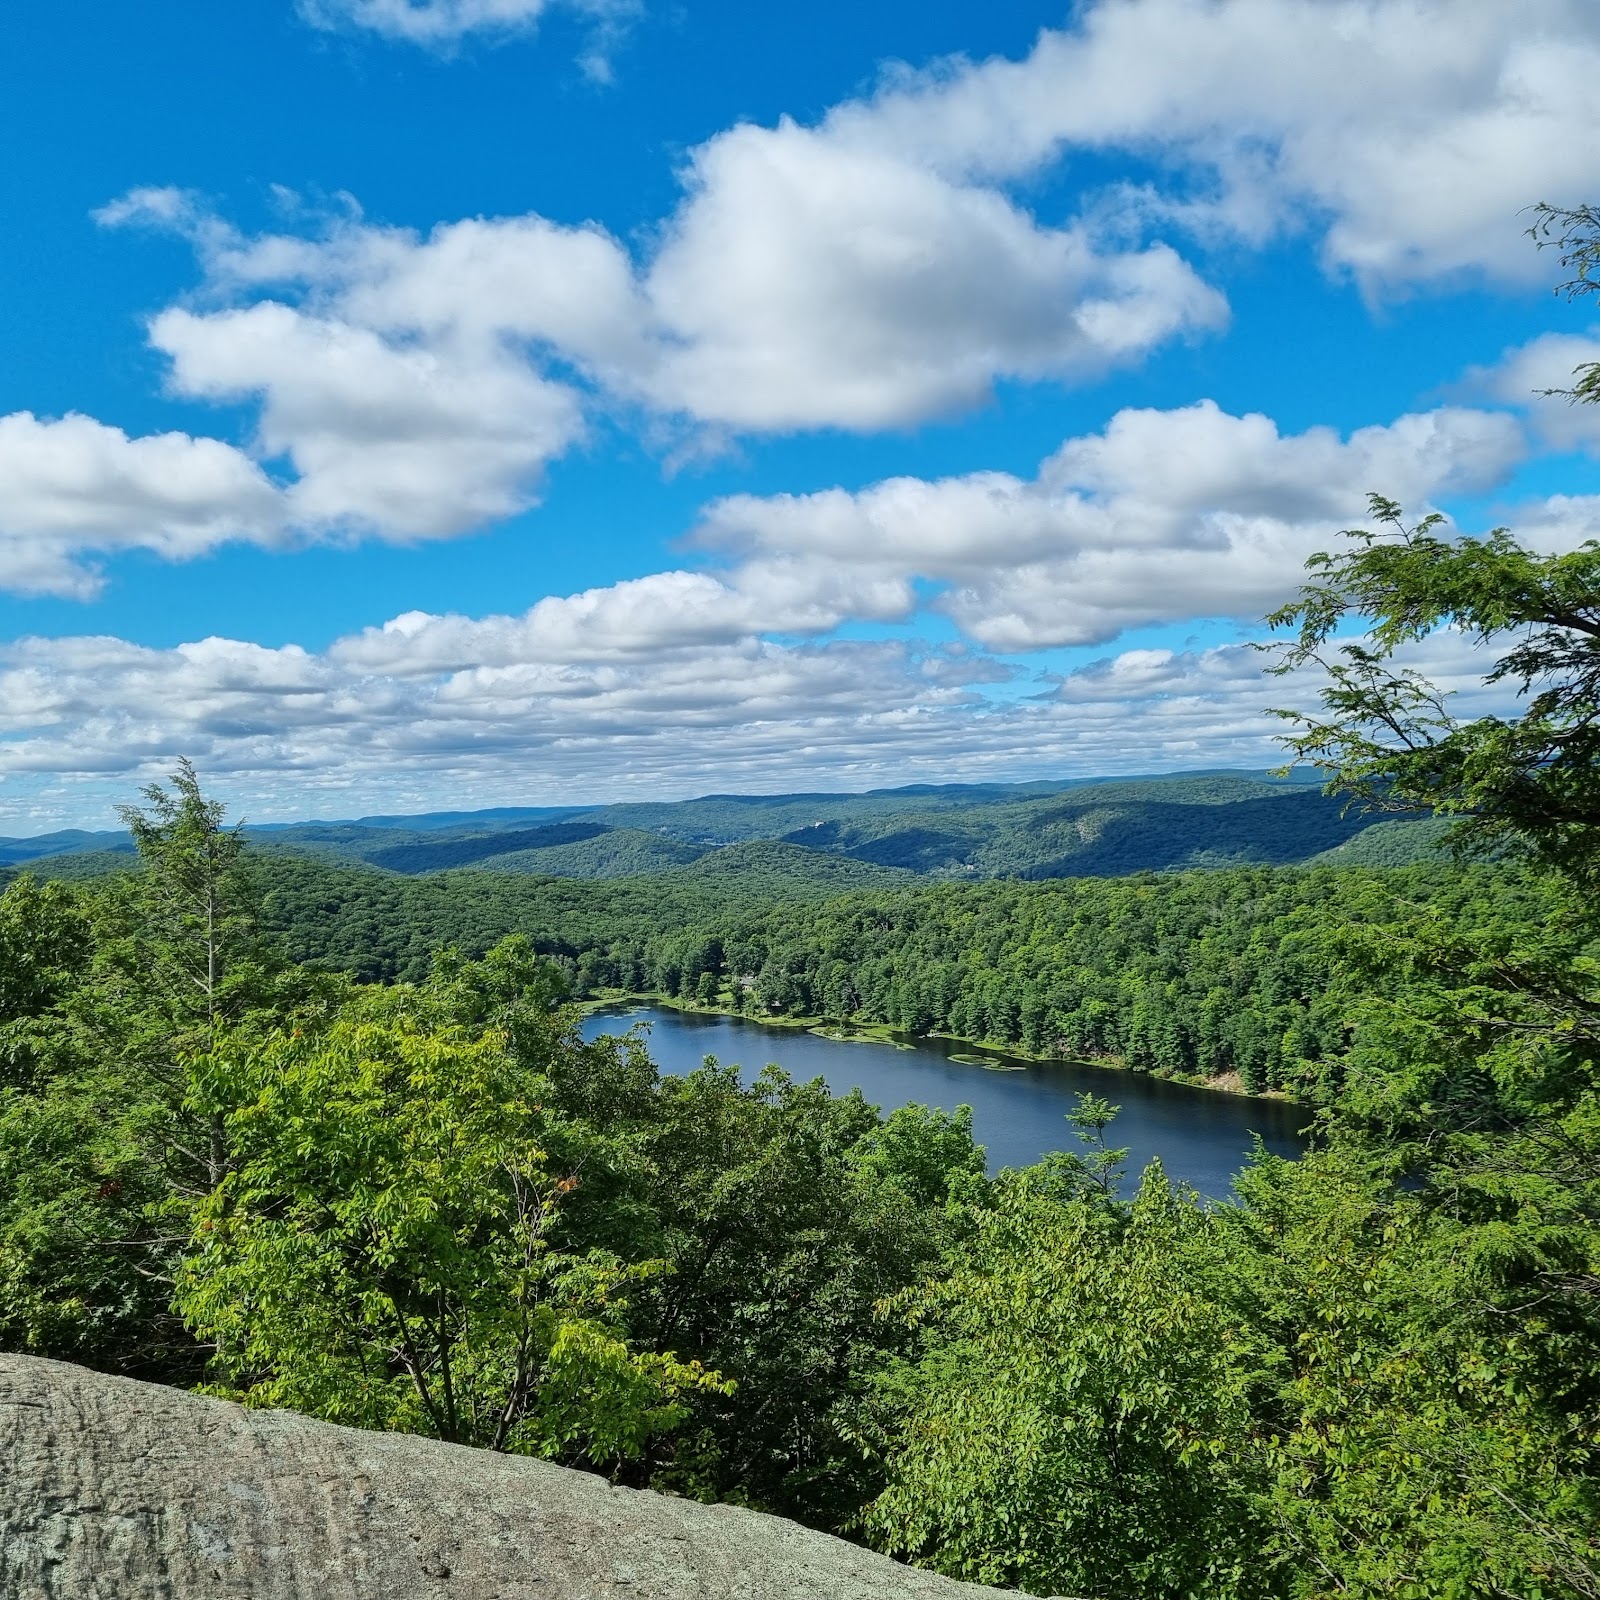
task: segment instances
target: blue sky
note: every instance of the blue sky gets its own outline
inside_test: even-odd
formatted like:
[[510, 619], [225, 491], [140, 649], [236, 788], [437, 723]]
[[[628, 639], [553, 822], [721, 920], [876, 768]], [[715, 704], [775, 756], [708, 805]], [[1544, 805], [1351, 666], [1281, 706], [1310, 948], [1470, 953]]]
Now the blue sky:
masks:
[[[1556, 263], [1522, 238], [1527, 204], [1600, 196], [1600, 140], [1587, 88], [1600, 61], [1600, 12], [1571, 0], [1094, 0], [1082, 5], [816, 5], [792, 12], [698, 0], [258, 0], [223, 8], [190, 0], [96, 13], [17, 0], [0, 60], [0, 199], [0, 832], [106, 822], [111, 804], [188, 754], [236, 806], [256, 817], [1260, 764], [1273, 757], [1256, 621], [1374, 490], [1453, 514], [1468, 532], [1504, 520], [1541, 548], [1570, 548], [1600, 525], [1599, 420], [1532, 396], [1590, 354], [1595, 307], [1553, 297]], [[1469, 690], [1476, 666], [1439, 642], [1432, 670]]]

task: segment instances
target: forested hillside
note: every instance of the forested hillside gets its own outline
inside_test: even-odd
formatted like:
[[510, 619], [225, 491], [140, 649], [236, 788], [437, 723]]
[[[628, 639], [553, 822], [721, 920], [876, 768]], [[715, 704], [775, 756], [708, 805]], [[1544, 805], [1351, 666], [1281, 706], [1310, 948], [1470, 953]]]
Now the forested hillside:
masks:
[[[746, 1012], [886, 1024], [909, 1033], [940, 1032], [1042, 1056], [1115, 1058], [1139, 1069], [1209, 1078], [1234, 1073], [1250, 1089], [1321, 1093], [1324, 1068], [1348, 1044], [1351, 995], [1335, 978], [1347, 959], [1342, 932], [1420, 914], [1463, 929], [1497, 925], [1535, 932], [1553, 915], [1540, 881], [1508, 867], [1384, 871], [1252, 868], [1040, 883], [913, 886], [915, 880], [839, 861], [833, 879], [789, 871], [781, 846], [747, 846], [716, 853], [697, 874], [591, 883], [461, 872], [414, 879], [272, 858], [260, 860], [265, 925], [283, 936], [293, 959], [351, 971], [365, 980], [426, 977], [433, 949], [450, 943], [474, 957], [513, 932], [558, 964], [575, 995], [657, 992]], [[853, 872], [885, 883], [840, 896]]]
[[897, 886], [911, 875], [779, 844], [755, 843], [709, 853], [680, 873], [593, 881], [464, 870], [412, 877], [285, 855], [252, 854], [250, 872], [262, 894], [262, 927], [282, 940], [290, 959], [348, 971], [366, 980], [423, 979], [431, 967], [432, 952], [448, 944], [476, 957], [509, 933], [526, 933], [541, 952], [558, 957], [581, 988], [622, 977], [621, 987], [648, 987], [645, 953], [653, 935], [753, 907], [796, 903], [872, 886]]
[[[664, 874], [592, 880], [462, 869], [411, 875], [250, 846], [185, 765], [126, 814], [140, 870], [45, 882], [25, 873], [0, 894], [0, 1345], [337, 1420], [549, 1458], [643, 1487], [774, 1510], [956, 1576], [1106, 1600], [1600, 1600], [1600, 755], [1592, 636], [1600, 639], [1600, 548], [1542, 558], [1504, 540], [1448, 541], [1380, 502], [1380, 518], [1286, 615], [1294, 653], [1321, 650], [1349, 613], [1375, 619], [1295, 738], [1353, 799], [1451, 814], [1474, 864], [1273, 866], [952, 884], [777, 839], [722, 845]], [[966, 1113], [877, 1108], [770, 1069], [753, 1083], [718, 1065], [663, 1078], [639, 1038], [582, 1040], [572, 993], [646, 987], [767, 1015], [827, 1013], [1125, 1062], [1300, 1095], [1317, 1133], [1298, 1161], [1257, 1154], [1225, 1206], [1170, 1184], [1158, 1163], [1126, 1185], [1113, 1105], [1085, 1096], [1071, 1118], [1074, 1148], [990, 1178]], [[1395, 641], [1444, 623], [1511, 646], [1546, 687], [1517, 718], [1441, 724], [1429, 694], [1384, 665]], [[1295, 807], [1293, 795], [1201, 801], [1194, 812]], [[608, 835], [563, 833], [555, 849], [589, 849]]]
[[[613, 878], [670, 873], [711, 853], [713, 847], [693, 844], [637, 829], [596, 829], [585, 838], [562, 844], [541, 844], [533, 848], [497, 852], [480, 860], [483, 871], [575, 878]], [[380, 858], [375, 864], [386, 867], [392, 864]], [[436, 865], [424, 870], [438, 870]]]
[[[716, 796], [681, 802], [619, 805], [568, 812], [445, 814], [437, 818], [388, 818], [350, 823], [306, 823], [245, 830], [261, 852], [300, 855], [410, 875], [464, 868], [545, 876], [602, 878], [673, 872], [731, 844], [770, 842], [942, 879], [1048, 878], [1233, 865], [1297, 863], [1360, 838], [1376, 824], [1373, 815], [1321, 794], [1317, 786], [1242, 774], [1215, 773], [1147, 779], [1002, 786], [917, 787], [852, 795]], [[101, 870], [114, 864], [105, 852], [126, 845], [111, 835], [63, 834], [40, 840], [0, 840], [0, 865], [32, 861], [49, 875], [84, 875], [86, 851]], [[1435, 836], [1402, 829], [1387, 836], [1382, 865], [1430, 857]]]
[[941, 878], [1054, 877], [1244, 863], [1277, 864], [1302, 861], [1358, 835], [1374, 821], [1309, 787], [1233, 773], [1068, 785], [894, 790], [861, 795], [726, 796], [683, 802], [608, 806], [532, 829], [501, 827], [469, 833], [459, 827], [397, 837], [393, 830], [289, 828], [258, 838], [265, 848], [309, 851], [407, 874], [443, 870], [471, 864], [486, 870], [557, 876], [610, 876], [671, 870], [733, 843], [775, 842]]
[[131, 862], [134, 854], [125, 833], [110, 833], [72, 829], [24, 838], [0, 838], [0, 866], [14, 866], [27, 862], [73, 854], [92, 852], [115, 852], [127, 858], [124, 864]]
[[[423, 981], [439, 948], [452, 945], [474, 959], [512, 933], [555, 962], [575, 996], [658, 993], [746, 1013], [881, 1024], [913, 1034], [942, 1033], [1042, 1057], [1110, 1058], [1141, 1070], [1233, 1081], [1250, 1090], [1310, 1093], [1348, 1038], [1348, 996], [1335, 978], [1345, 954], [1330, 929], [1383, 924], [1416, 911], [1470, 926], [1493, 921], [1534, 929], [1548, 913], [1535, 882], [1511, 867], [1406, 867], [1405, 830], [1420, 830], [1431, 850], [1442, 824], [1388, 823], [1373, 828], [1375, 871], [1334, 851], [1320, 868], [1237, 867], [1050, 881], [920, 885], [915, 874], [782, 843], [754, 842], [706, 852], [673, 872], [585, 880], [460, 869], [413, 876], [254, 849], [245, 857], [262, 893], [262, 923], [293, 961], [349, 972], [363, 981]], [[66, 857], [59, 864], [88, 878], [123, 864], [122, 856]], [[597, 835], [560, 848], [602, 847], [613, 835]]]
[[1015, 877], [1039, 879], [1252, 863], [1279, 864], [1301, 861], [1358, 835], [1373, 820], [1314, 790], [1217, 779], [1201, 784], [1175, 780], [1161, 784], [1104, 784], [1056, 797], [939, 814], [907, 814], [868, 824], [819, 822], [788, 836], [792, 842], [940, 877]]
[[[1593, 954], [1587, 936], [1561, 928], [1564, 903], [1543, 881], [1510, 870], [1375, 872], [1239, 869], [1232, 871], [1039, 884], [997, 884], [861, 894], [804, 905], [734, 911], [649, 938], [641, 956], [646, 985], [669, 994], [728, 1003], [755, 1015], [815, 1016], [888, 1025], [912, 1034], [942, 1033], [1044, 1057], [1111, 1058], [1131, 1068], [1208, 1079], [1231, 1074], [1249, 1091], [1284, 1090], [1317, 1101], [1338, 1100], [1344, 1092], [1340, 1063], [1350, 1050], [1363, 998], [1396, 990], [1380, 959], [1352, 976], [1352, 940], [1400, 924], [1447, 927], [1464, 938], [1494, 930], [1544, 939], [1565, 960]], [[578, 957], [578, 983], [621, 982], [639, 970], [624, 939], [604, 955]]]
[[1440, 860], [1453, 825], [1449, 817], [1429, 817], [1375, 822], [1348, 840], [1311, 858], [1314, 865], [1393, 867]]

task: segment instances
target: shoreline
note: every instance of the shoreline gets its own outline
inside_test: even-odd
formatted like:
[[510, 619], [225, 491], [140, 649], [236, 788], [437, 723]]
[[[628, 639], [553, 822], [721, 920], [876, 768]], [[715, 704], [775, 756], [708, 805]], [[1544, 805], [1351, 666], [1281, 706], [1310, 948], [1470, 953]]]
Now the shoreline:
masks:
[[[883, 1024], [822, 1017], [755, 1016], [718, 1004], [706, 1004], [660, 993], [619, 991], [571, 1003], [584, 1015], [623, 1006], [648, 1005], [692, 1015], [726, 1018], [760, 1027], [805, 1031], [840, 1043], [872, 1042], [910, 1050], [931, 1040], [968, 1047], [974, 1055], [952, 1055], [952, 1060], [996, 1071], [1022, 1070], [1027, 1066], [1089, 1066], [1130, 1073], [1140, 1072], [1120, 1056], [1067, 1057], [1030, 1052], [1021, 1046], [972, 1039], [941, 1031], [918, 1035]], [[1145, 1076], [1245, 1099], [1309, 1105], [1278, 1089], [1254, 1093], [1244, 1088], [1236, 1070], [1209, 1078], [1183, 1073], [1152, 1071]], [[1000, 1057], [991, 1067], [981, 1056]]]

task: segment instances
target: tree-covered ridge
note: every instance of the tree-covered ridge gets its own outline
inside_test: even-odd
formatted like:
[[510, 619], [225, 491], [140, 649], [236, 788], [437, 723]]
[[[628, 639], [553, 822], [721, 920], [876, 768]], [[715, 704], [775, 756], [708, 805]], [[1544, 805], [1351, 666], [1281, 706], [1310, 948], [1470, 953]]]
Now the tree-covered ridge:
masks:
[[708, 922], [737, 908], [803, 902], [861, 888], [905, 883], [908, 875], [776, 844], [758, 843], [712, 852], [680, 874], [596, 880], [491, 873], [471, 869], [412, 877], [290, 856], [255, 854], [250, 863], [262, 895], [262, 926], [279, 938], [291, 959], [349, 971], [364, 980], [421, 979], [430, 971], [433, 952], [448, 944], [477, 956], [511, 933], [527, 935], [540, 953], [557, 958], [583, 993], [625, 977], [613, 987], [649, 988], [643, 959], [652, 936], [695, 922]]
[[310, 829], [284, 829], [262, 838], [273, 849], [300, 849], [413, 874], [476, 863], [481, 869], [567, 876], [607, 876], [671, 870], [731, 844], [783, 843], [827, 855], [945, 878], [1056, 877], [1248, 862], [1281, 863], [1303, 860], [1358, 834], [1371, 820], [1310, 788], [1233, 774], [1064, 786], [1059, 792], [1019, 795], [1015, 789], [886, 792], [870, 795], [719, 797], [687, 802], [610, 806], [539, 829], [409, 835], [400, 843], [389, 830], [322, 840]]
[[[593, 879], [642, 876], [672, 872], [711, 854], [714, 847], [691, 844], [654, 833], [631, 829], [598, 829], [586, 839], [556, 845], [542, 844], [537, 849], [501, 851], [480, 858], [483, 869], [506, 873]], [[484, 840], [485, 846], [497, 844], [497, 840]]]
[[[1233, 1074], [1250, 1091], [1283, 1090], [1315, 1100], [1339, 1096], [1338, 1066], [1353, 1039], [1354, 995], [1345, 973], [1357, 932], [1401, 925], [1535, 929], [1559, 922], [1569, 903], [1540, 881], [1489, 870], [1460, 874], [1426, 868], [1399, 875], [1358, 871], [1241, 869], [1232, 871], [1034, 884], [955, 886], [869, 894], [736, 916], [659, 935], [644, 948], [644, 970], [653, 987], [687, 997], [706, 996], [707, 981], [754, 1014], [812, 1015], [883, 1024], [914, 1034], [944, 1033], [1048, 1057], [1112, 1057], [1133, 1068], [1208, 1079]], [[1382, 975], [1365, 974], [1361, 992], [1388, 987]], [[1574, 933], [1568, 952], [1581, 953], [1585, 939]], [[603, 971], [580, 960], [580, 975]]]
[[69, 829], [26, 838], [0, 838], [0, 866], [15, 866], [32, 861], [41, 861], [71, 854], [114, 852], [130, 858], [135, 854], [126, 834]]
[[590, 841], [608, 832], [602, 825], [588, 822], [562, 822], [529, 829], [506, 829], [479, 837], [457, 837], [429, 842], [392, 844], [369, 853], [368, 863], [391, 871], [414, 872], [469, 865], [493, 857], [521, 852], [536, 853]]
[[1020, 804], [925, 816], [910, 815], [868, 825], [822, 822], [789, 836], [792, 842], [836, 851], [867, 861], [946, 878], [1048, 878], [1119, 875], [1132, 872], [1243, 864], [1285, 864], [1304, 860], [1359, 835], [1372, 819], [1313, 790], [1279, 788], [1251, 794], [1248, 783], [1227, 786], [1234, 792], [1202, 797], [1182, 795], [1187, 785], [1173, 784], [1174, 799], [1159, 785], [1108, 785]]
[[1447, 817], [1426, 816], [1375, 822], [1350, 839], [1311, 858], [1310, 865], [1353, 866], [1388, 868], [1407, 866], [1441, 859], [1455, 826]]
[[1398, 871], [1254, 868], [1035, 883], [916, 885], [914, 880], [839, 895], [837, 883], [755, 871], [595, 883], [463, 873], [413, 879], [273, 858], [258, 860], [266, 924], [280, 935], [295, 960], [348, 970], [365, 980], [424, 977], [434, 949], [449, 943], [474, 956], [514, 932], [561, 969], [574, 994], [662, 993], [746, 1012], [885, 1024], [910, 1033], [944, 1033], [1048, 1057], [1113, 1057], [1135, 1068], [1208, 1079], [1236, 1075], [1240, 1086], [1315, 1096], [1350, 1038], [1350, 993], [1338, 976], [1348, 961], [1349, 930], [1413, 920], [1463, 927], [1561, 927], [1562, 905], [1540, 881], [1498, 864], [1463, 872], [1442, 865]]
[[[602, 807], [524, 826], [520, 816], [447, 817], [425, 827], [403, 827], [396, 818], [362, 823], [312, 823], [245, 829], [252, 845], [264, 852], [295, 854], [411, 875], [463, 868], [543, 876], [610, 877], [673, 873], [732, 845], [781, 844], [823, 855], [945, 879], [1046, 878], [1234, 865], [1299, 863], [1360, 836], [1374, 818], [1317, 792], [1315, 786], [1216, 772], [1151, 779], [1001, 786], [917, 787], [857, 795], [714, 796], [692, 801]], [[115, 844], [111, 836], [61, 835], [58, 840], [0, 841], [0, 859], [30, 860], [51, 876], [82, 875], [118, 864], [104, 852], [66, 847]], [[1414, 835], [1406, 859], [1426, 859], [1430, 841]]]

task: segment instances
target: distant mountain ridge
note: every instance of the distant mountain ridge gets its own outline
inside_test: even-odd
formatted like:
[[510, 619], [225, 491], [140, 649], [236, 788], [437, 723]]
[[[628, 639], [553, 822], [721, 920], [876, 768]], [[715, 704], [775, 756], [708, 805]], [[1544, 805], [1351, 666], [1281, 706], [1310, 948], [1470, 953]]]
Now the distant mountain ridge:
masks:
[[[951, 880], [1121, 875], [1137, 871], [1351, 859], [1398, 864], [1432, 855], [1442, 828], [1435, 821], [1397, 822], [1349, 811], [1310, 781], [1222, 771], [1127, 779], [1039, 781], [1019, 784], [917, 785], [859, 793], [719, 794], [673, 802], [628, 802], [588, 808], [518, 808], [247, 826], [246, 836], [264, 854], [302, 856], [406, 876], [456, 870], [580, 878], [644, 877], [729, 870], [717, 860], [734, 847], [761, 845], [762, 873], [828, 880], [847, 862], [864, 870]], [[51, 875], [82, 876], [114, 869], [130, 848], [127, 834], [66, 830], [33, 839], [0, 839], [0, 868], [51, 862]], [[1375, 826], [1384, 829], [1370, 852], [1354, 842]]]
[[133, 847], [127, 831], [92, 831], [73, 829], [24, 838], [0, 838], [0, 865], [18, 864], [53, 856], [110, 850], [131, 852]]

